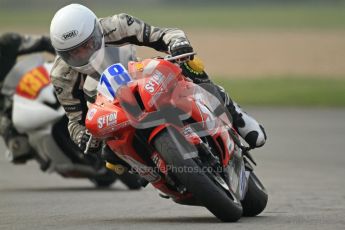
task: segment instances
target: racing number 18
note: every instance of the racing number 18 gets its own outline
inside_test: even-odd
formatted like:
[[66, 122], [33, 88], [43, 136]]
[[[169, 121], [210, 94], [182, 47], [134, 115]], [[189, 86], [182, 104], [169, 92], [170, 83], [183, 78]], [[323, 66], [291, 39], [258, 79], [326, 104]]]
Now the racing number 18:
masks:
[[112, 97], [115, 98], [116, 92], [119, 87], [123, 85], [125, 85], [132, 80], [130, 76], [127, 71], [122, 64], [119, 63], [117, 64], [112, 65], [105, 70], [101, 76], [100, 83], [99, 82], [100, 86], [99, 92], [100, 90], [102, 94], [102, 88], [103, 84]]

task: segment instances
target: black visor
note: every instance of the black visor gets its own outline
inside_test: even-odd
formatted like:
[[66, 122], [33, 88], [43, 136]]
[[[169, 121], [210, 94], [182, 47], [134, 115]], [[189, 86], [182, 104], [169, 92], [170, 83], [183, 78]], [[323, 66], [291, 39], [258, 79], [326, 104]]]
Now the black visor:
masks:
[[94, 29], [90, 36], [84, 41], [80, 44], [74, 47], [70, 48], [66, 50], [58, 50], [57, 52], [60, 57], [68, 64], [74, 67], [80, 67], [86, 65], [89, 61], [93, 54], [95, 54], [102, 46], [102, 40], [103, 36], [100, 27], [99, 29], [99, 25], [95, 20], [95, 24]]

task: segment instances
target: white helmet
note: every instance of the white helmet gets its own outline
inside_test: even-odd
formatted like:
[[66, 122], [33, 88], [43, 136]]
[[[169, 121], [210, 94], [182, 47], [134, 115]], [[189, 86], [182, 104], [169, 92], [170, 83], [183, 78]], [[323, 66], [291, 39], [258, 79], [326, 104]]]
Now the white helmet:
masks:
[[96, 15], [88, 8], [79, 4], [70, 4], [58, 10], [51, 21], [50, 30], [50, 35], [53, 47], [54, 47], [57, 53], [66, 63], [80, 71], [90, 69], [91, 65], [95, 65], [95, 62], [101, 62], [104, 55], [104, 39], [101, 26]]

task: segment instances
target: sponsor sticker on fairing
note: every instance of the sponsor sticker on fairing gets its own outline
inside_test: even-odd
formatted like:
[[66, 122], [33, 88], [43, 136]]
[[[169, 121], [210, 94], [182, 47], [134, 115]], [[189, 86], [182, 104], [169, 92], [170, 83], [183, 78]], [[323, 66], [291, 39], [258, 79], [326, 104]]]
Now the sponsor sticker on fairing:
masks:
[[23, 75], [16, 88], [16, 93], [21, 96], [30, 99], [36, 99], [43, 88], [44, 88], [51, 83], [50, 82], [49, 74], [46, 69], [42, 66], [40, 66], [35, 68], [27, 73]]
[[93, 108], [89, 110], [87, 114], [87, 118], [90, 122], [92, 120], [97, 111], [97, 109], [95, 108]]
[[145, 86], [145, 90], [152, 94], [156, 91], [156, 90], [162, 83], [164, 79], [164, 75], [160, 72], [161, 71], [155, 70], [153, 74], [150, 78], [148, 82]]
[[100, 129], [104, 128], [117, 123], [117, 112], [116, 112], [102, 116], [97, 119], [98, 127]]

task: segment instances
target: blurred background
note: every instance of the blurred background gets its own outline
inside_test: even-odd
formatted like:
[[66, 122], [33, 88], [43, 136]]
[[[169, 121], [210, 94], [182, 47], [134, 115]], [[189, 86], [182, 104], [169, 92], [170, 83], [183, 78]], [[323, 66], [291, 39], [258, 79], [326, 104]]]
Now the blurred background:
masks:
[[[226, 87], [231, 94], [240, 104], [251, 105], [284, 106], [326, 106], [341, 107], [345, 106], [345, 0], [339, 0], [188, 0], [115, 0], [81, 1], [27, 0], [23, 1], [15, 0], [0, 0], [0, 33], [11, 31], [32, 34], [48, 34], [50, 21], [56, 11], [61, 7], [69, 3], [76, 2], [83, 4], [94, 10], [99, 17], [104, 17], [123, 12], [128, 13], [143, 20], [152, 25], [163, 27], [177, 27], [185, 31], [199, 56], [204, 62], [207, 71], [212, 78]], [[158, 54], [147, 48], [140, 47], [137, 54], [141, 57], [147, 57]]]

